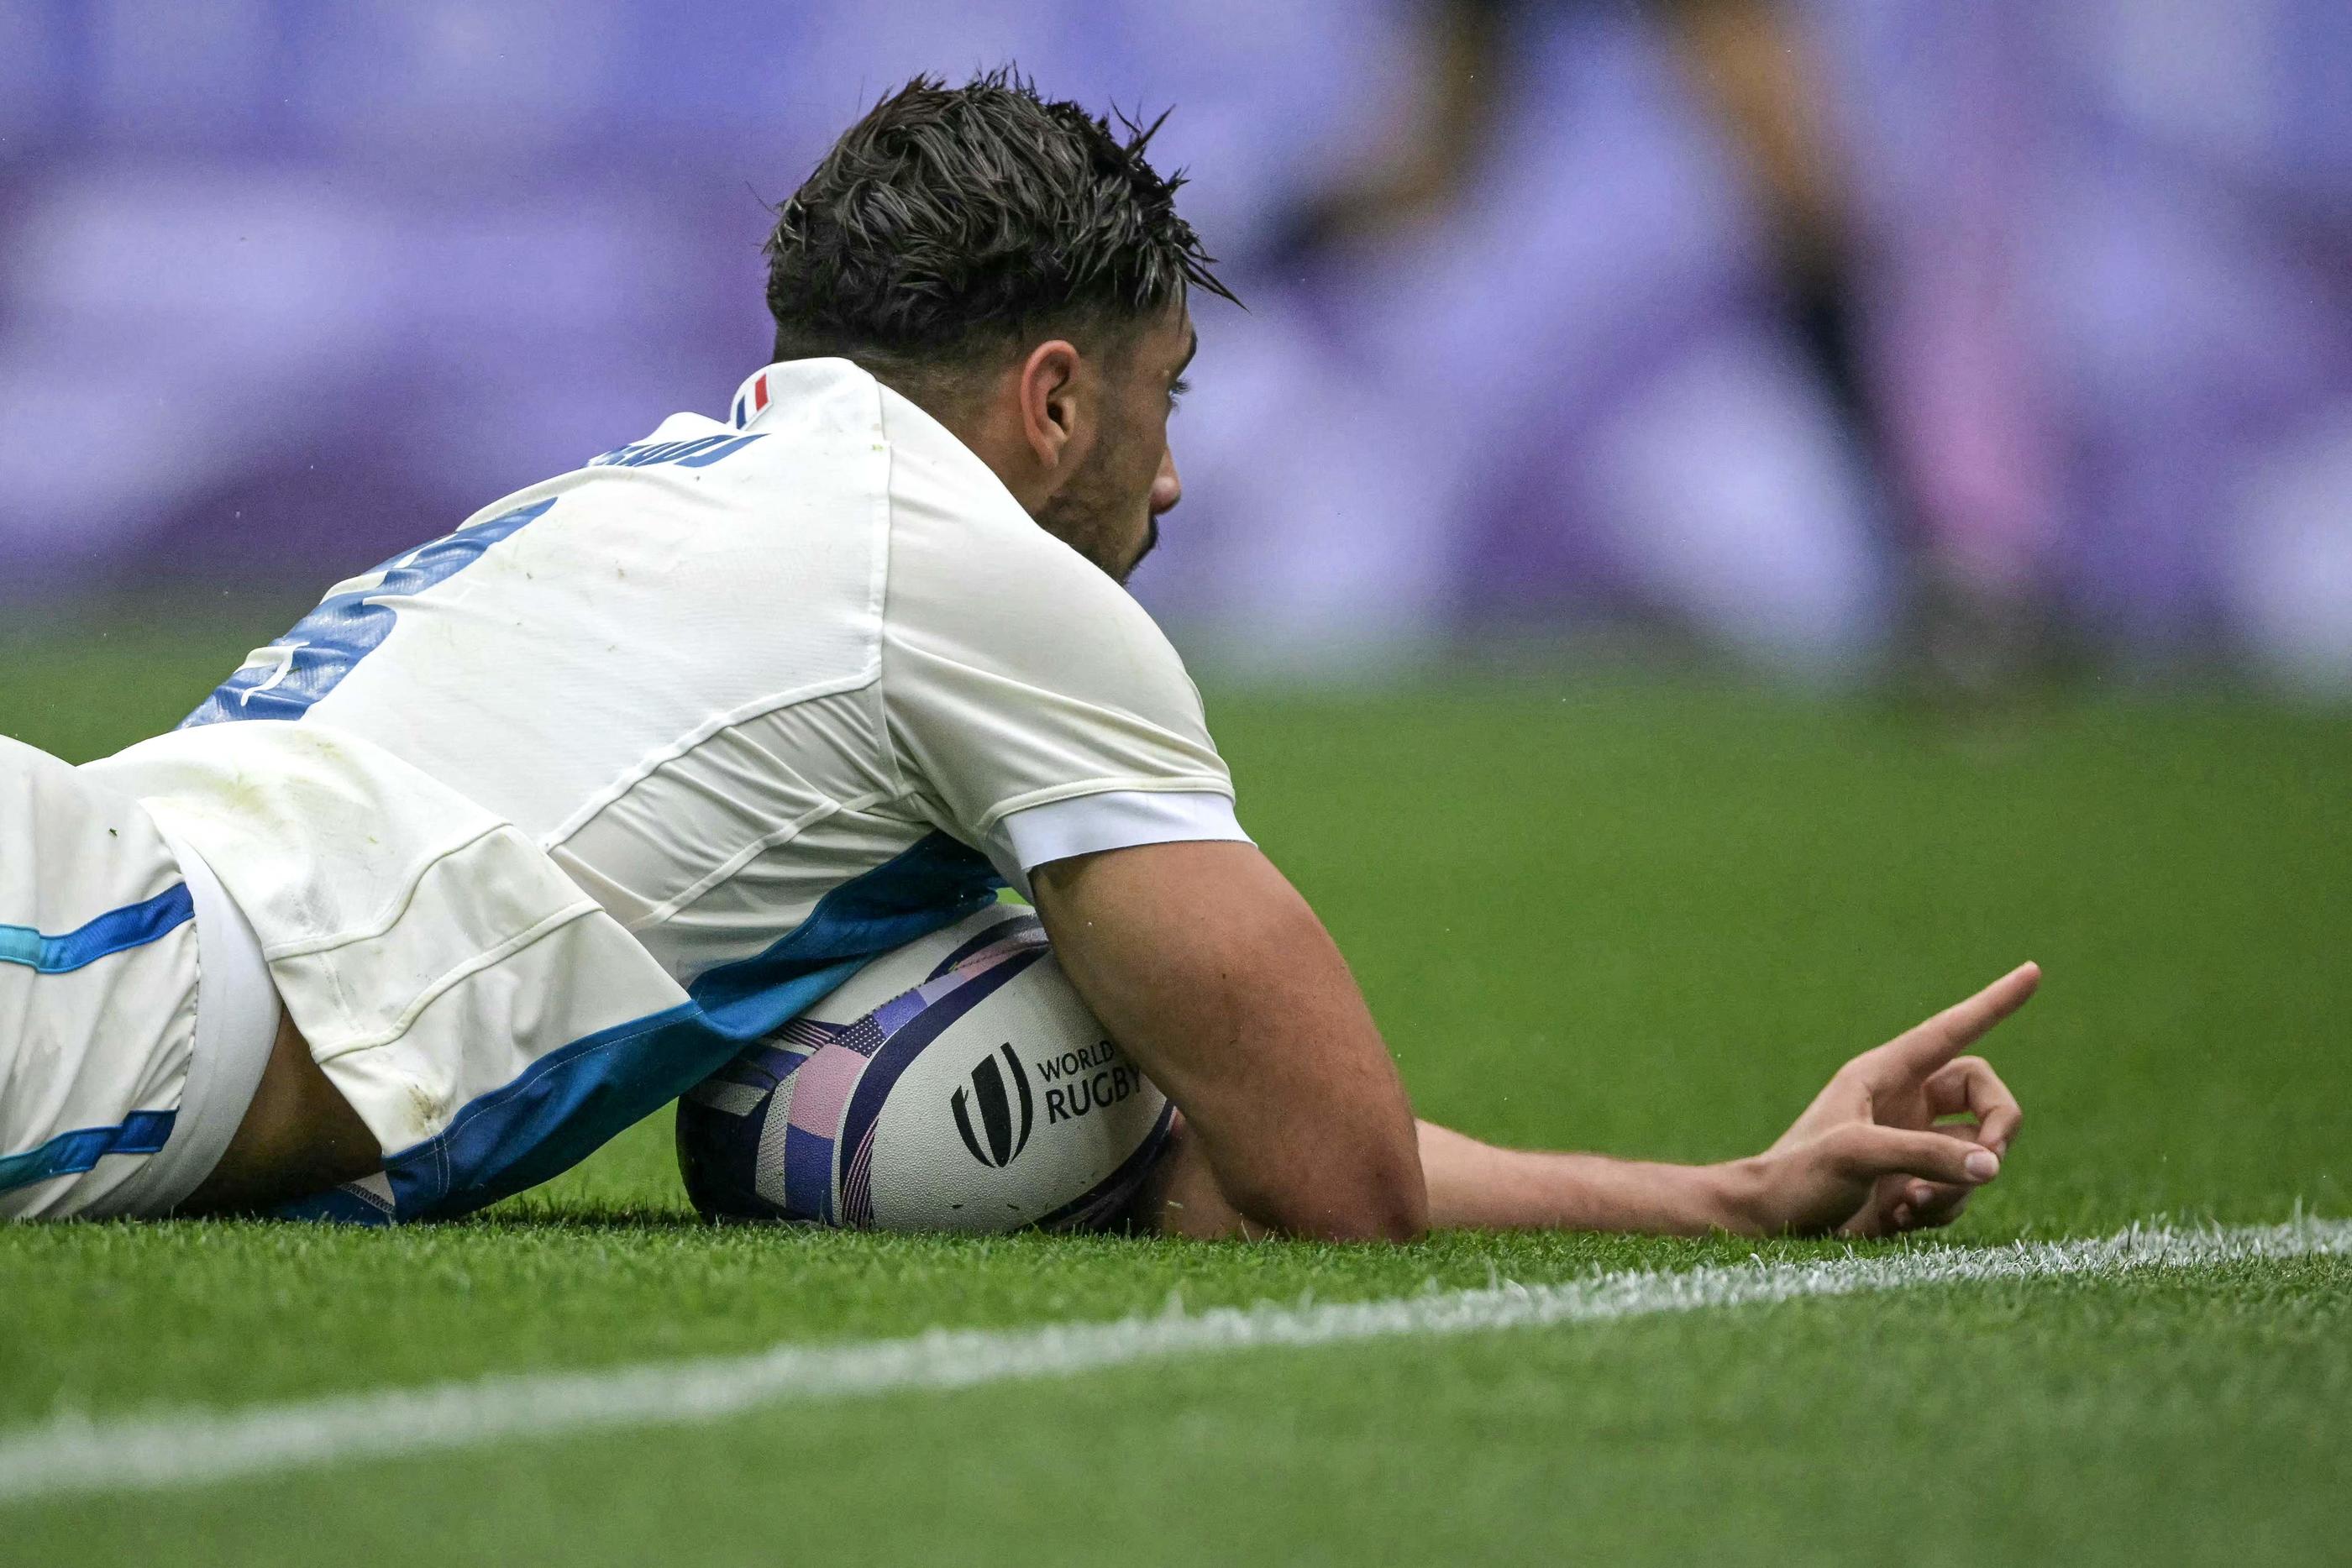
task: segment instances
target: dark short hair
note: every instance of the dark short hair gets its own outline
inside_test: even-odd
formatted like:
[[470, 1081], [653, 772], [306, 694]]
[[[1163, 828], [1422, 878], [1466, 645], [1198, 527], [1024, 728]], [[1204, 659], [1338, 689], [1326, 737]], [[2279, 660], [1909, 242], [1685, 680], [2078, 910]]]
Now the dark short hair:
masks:
[[884, 98], [841, 137], [778, 214], [767, 244], [767, 303], [776, 322], [775, 358], [845, 356], [909, 392], [1012, 350], [1041, 330], [1112, 340], [1173, 308], [1192, 286], [1234, 300], [1173, 199], [1183, 175], [1160, 176], [1144, 157], [1165, 115], [1147, 125], [1120, 115], [1120, 131], [1067, 100], [1046, 100], [1010, 66], [953, 89], [922, 75]]

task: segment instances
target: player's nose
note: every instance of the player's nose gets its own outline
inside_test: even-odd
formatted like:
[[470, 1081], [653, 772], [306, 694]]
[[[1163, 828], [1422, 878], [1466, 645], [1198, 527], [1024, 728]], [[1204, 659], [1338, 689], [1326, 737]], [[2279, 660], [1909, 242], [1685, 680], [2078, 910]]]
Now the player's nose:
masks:
[[1151, 513], [1155, 517], [1175, 507], [1181, 499], [1182, 485], [1171, 452], [1163, 455], [1163, 461], [1152, 485], [1150, 497]]

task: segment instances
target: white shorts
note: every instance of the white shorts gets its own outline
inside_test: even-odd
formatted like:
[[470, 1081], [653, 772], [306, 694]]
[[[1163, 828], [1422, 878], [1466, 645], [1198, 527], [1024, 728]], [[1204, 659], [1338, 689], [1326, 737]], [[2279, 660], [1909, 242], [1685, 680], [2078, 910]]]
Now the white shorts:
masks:
[[166, 838], [143, 809], [47, 754], [0, 737], [0, 1219], [163, 1215], [182, 1201], [213, 1171], [244, 1116], [268, 1061], [280, 1018], [278, 998], [254, 933], [201, 858]]
[[646, 947], [514, 825], [369, 743], [317, 724], [266, 721], [183, 728], [77, 770], [110, 800], [132, 800], [165, 842], [207, 862], [257, 936], [276, 997], [326, 1078], [376, 1137], [383, 1160], [377, 1175], [277, 1207], [281, 1216], [373, 1222], [452, 1218], [551, 1176], [723, 1065], [743, 1043], [714, 1028]]

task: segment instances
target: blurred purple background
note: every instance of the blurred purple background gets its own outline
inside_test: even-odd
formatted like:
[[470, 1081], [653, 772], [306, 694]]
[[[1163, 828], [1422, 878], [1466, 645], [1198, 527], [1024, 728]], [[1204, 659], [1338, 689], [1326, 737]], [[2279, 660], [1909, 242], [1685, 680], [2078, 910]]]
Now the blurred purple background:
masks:
[[1966, 683], [2059, 662], [2126, 671], [2242, 666], [2308, 691], [2352, 694], [2352, 8], [2336, 0], [1699, 0], [1570, 4], [1304, 0], [719, 5], [462, 0], [0, 0], [0, 619], [35, 601], [139, 587], [320, 588], [686, 408], [714, 413], [766, 352], [759, 249], [768, 215], [843, 126], [907, 75], [1020, 61], [1053, 94], [1151, 111], [1175, 104], [1158, 156], [1192, 171], [1185, 205], [1252, 310], [1202, 305], [1202, 355], [1174, 435], [1188, 497], [1138, 588], [1193, 647], [1239, 647], [1257, 668], [1360, 676], [1501, 634], [1629, 630], [1811, 681], [1853, 682], [1916, 663]]

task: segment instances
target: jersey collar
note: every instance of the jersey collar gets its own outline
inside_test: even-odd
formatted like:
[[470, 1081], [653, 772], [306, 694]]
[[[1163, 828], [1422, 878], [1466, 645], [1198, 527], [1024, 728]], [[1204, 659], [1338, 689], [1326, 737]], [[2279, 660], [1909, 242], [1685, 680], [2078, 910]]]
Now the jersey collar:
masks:
[[823, 356], [772, 362], [742, 381], [731, 402], [728, 423], [738, 430], [755, 427], [768, 413], [795, 392], [804, 395], [822, 383], [835, 382], [844, 375], [867, 379], [867, 373], [850, 361], [835, 356]]

